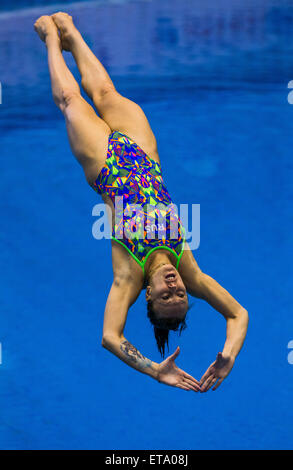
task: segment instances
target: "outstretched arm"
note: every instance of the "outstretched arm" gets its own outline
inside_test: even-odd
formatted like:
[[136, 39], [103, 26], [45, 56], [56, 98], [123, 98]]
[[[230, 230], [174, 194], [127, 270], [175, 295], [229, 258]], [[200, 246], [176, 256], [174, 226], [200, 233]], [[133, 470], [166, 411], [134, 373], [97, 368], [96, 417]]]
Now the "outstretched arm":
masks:
[[130, 300], [131, 290], [127, 281], [117, 277], [113, 282], [108, 298], [105, 311], [102, 344], [102, 346], [114, 354], [124, 362], [135, 369], [156, 379], [158, 370], [158, 364], [143, 356], [125, 337], [123, 332], [126, 321], [128, 310], [130, 306]]
[[248, 313], [230, 294], [227, 290], [223, 288], [220, 284], [207, 274], [202, 272], [196, 274], [194, 288], [194, 293], [197, 297], [205, 300], [214, 308], [225, 317], [227, 323], [226, 338], [223, 351], [223, 355], [227, 355], [232, 357], [235, 359], [242, 347], [246, 335], [248, 323]]
[[216, 360], [210, 366], [200, 380], [201, 388], [201, 392], [207, 392], [212, 386], [215, 391], [232, 370], [235, 360], [242, 347], [246, 335], [248, 324], [248, 313], [227, 291], [208, 275], [202, 273], [197, 280], [198, 284], [198, 296], [204, 299], [225, 317], [227, 323], [226, 332], [226, 340], [224, 346], [223, 351], [218, 353]]
[[144, 357], [133, 345], [128, 342], [123, 333], [127, 317], [129, 307], [134, 303], [138, 296], [141, 289], [140, 283], [136, 282], [129, 273], [114, 275], [114, 280], [107, 300], [104, 317], [102, 346], [109, 350], [126, 363], [132, 367], [155, 378], [157, 373], [157, 364]]
[[133, 303], [133, 299], [136, 299], [135, 291], [131, 286], [131, 279], [120, 277], [116, 277], [113, 282], [107, 302], [105, 312], [103, 334], [102, 345], [124, 362], [133, 368], [152, 377], [162, 383], [187, 390], [199, 391], [199, 382], [182, 370], [178, 368], [174, 361], [180, 351], [178, 347], [175, 352], [160, 364], [152, 361], [141, 354], [125, 337], [123, 333], [129, 306]]
[[232, 369], [236, 357], [239, 353], [245, 340], [248, 324], [248, 313], [220, 284], [211, 277], [201, 271], [193, 257], [191, 250], [186, 250], [181, 275], [188, 291], [192, 295], [206, 301], [214, 308], [225, 317], [227, 324], [225, 345], [222, 352], [218, 354], [217, 359], [203, 376], [200, 382], [202, 391], [207, 391], [212, 385], [216, 389]]
[[143, 277], [140, 267], [135, 263], [130, 267], [125, 250], [123, 250], [114, 242], [112, 242], [112, 255], [114, 279], [106, 304], [104, 319], [102, 345], [124, 362], [133, 368], [143, 373], [148, 375], [162, 383], [187, 390], [199, 391], [199, 383], [191, 376], [176, 366], [175, 360], [180, 351], [178, 347], [175, 352], [160, 364], [152, 361], [141, 354], [124, 336], [124, 329], [129, 307], [133, 305], [142, 289], [143, 283]]
[[152, 377], [160, 382], [187, 390], [199, 391], [199, 382], [176, 366], [175, 361], [180, 352], [179, 348], [170, 356], [160, 364], [152, 361], [141, 354], [124, 336], [124, 329], [129, 308], [134, 304], [139, 295], [143, 286], [143, 275], [140, 267], [134, 262], [130, 264], [129, 259], [129, 255], [114, 241], [112, 241], [112, 257], [114, 280], [106, 304], [104, 319], [102, 345], [124, 362], [133, 368]]

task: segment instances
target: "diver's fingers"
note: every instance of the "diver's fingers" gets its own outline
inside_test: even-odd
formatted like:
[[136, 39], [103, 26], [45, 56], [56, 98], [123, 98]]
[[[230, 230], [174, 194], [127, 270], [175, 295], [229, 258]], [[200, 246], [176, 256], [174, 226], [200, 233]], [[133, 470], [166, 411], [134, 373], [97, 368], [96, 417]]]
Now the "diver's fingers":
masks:
[[209, 376], [206, 380], [201, 386], [201, 390], [202, 392], [206, 392], [208, 389], [208, 387], [211, 381], [213, 380], [214, 376], [215, 375], [210, 375], [212, 376]]
[[168, 359], [170, 360], [174, 360], [173, 361], [177, 358], [180, 353], [180, 348], [178, 345], [177, 347], [173, 354], [170, 355]]
[[221, 384], [223, 382], [224, 378], [220, 378], [216, 384], [213, 388], [212, 390], [216, 390]]
[[216, 382], [218, 378], [216, 377], [214, 377], [210, 382], [207, 388], [206, 389], [207, 392]]
[[180, 371], [183, 373], [183, 377], [190, 380], [195, 384], [199, 386], [200, 386], [200, 385], [199, 381], [194, 378], [194, 377], [182, 370]]
[[212, 371], [212, 367], [210, 366], [204, 374], [200, 380], [200, 382], [199, 382], [202, 387], [203, 384], [213, 372]]
[[179, 388], [189, 391], [191, 390], [189, 387], [180, 383], [181, 384], [177, 384], [176, 387]]
[[187, 385], [191, 387], [190, 388], [196, 392], [198, 392], [200, 389], [199, 385], [195, 384], [193, 381], [188, 378], [184, 378], [184, 384], [189, 384]]

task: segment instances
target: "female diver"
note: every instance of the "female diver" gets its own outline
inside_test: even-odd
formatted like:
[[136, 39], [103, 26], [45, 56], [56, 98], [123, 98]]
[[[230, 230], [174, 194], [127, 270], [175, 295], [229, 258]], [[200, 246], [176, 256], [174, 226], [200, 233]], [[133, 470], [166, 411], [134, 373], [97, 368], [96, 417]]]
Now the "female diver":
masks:
[[[248, 313], [231, 295], [212, 278], [200, 270], [186, 242], [184, 246], [184, 231], [177, 217], [178, 232], [176, 238], [170, 236], [149, 238], [144, 227], [141, 239], [125, 235], [125, 227], [115, 227], [114, 213], [116, 197], [124, 198], [124, 202], [140, 204], [144, 217], [146, 205], [155, 206], [160, 203], [167, 207], [172, 202], [163, 181], [156, 140], [145, 115], [140, 106], [119, 94], [103, 66], [88, 47], [68, 14], [60, 12], [50, 16], [42, 16], [34, 24], [35, 29], [47, 48], [53, 99], [64, 115], [71, 149], [83, 169], [89, 185], [102, 196], [105, 203], [111, 208], [114, 231], [111, 242], [112, 248], [113, 281], [105, 308], [102, 345], [131, 367], [152, 377], [162, 383], [183, 389], [204, 392], [211, 388], [216, 389], [230, 372], [245, 339], [248, 322]], [[226, 339], [223, 349], [199, 381], [176, 366], [175, 361], [180, 351], [179, 347], [169, 357], [159, 364], [147, 359], [132, 345], [128, 342], [123, 333], [128, 311], [145, 287], [148, 315], [153, 326], [158, 347], [163, 357], [168, 339], [169, 330], [182, 330], [185, 326], [185, 319], [188, 308], [187, 294], [203, 299], [224, 316], [227, 322]], [[71, 51], [81, 75], [81, 85], [98, 110], [99, 116], [81, 95], [79, 86], [64, 61], [62, 50]], [[117, 228], [122, 233], [122, 237], [117, 237]], [[169, 213], [169, 223], [174, 214]], [[148, 223], [153, 222], [150, 213]]]

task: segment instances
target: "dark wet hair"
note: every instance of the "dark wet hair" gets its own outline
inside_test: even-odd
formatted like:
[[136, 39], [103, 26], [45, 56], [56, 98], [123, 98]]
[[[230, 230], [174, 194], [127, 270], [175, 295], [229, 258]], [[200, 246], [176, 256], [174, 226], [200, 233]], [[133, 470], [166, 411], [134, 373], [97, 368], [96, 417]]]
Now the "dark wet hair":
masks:
[[187, 327], [185, 319], [181, 320], [176, 319], [158, 319], [153, 309], [152, 302], [150, 299], [147, 303], [147, 315], [151, 322], [154, 327], [154, 331], [155, 337], [157, 343], [158, 349], [162, 357], [164, 358], [165, 352], [165, 345], [167, 345], [169, 352], [169, 343], [168, 345], [169, 337], [169, 332], [170, 330], [179, 332], [180, 336], [182, 331]]

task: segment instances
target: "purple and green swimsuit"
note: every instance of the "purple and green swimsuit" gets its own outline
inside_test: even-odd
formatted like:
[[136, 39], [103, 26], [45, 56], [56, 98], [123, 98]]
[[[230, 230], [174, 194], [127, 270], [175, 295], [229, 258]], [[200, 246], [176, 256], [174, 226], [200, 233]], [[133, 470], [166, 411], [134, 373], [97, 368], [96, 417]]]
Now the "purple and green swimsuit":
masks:
[[141, 267], [143, 271], [147, 259], [154, 250], [165, 249], [173, 253], [177, 261], [176, 268], [178, 268], [184, 247], [184, 229], [162, 178], [162, 171], [160, 165], [152, 159], [129, 137], [118, 131], [114, 131], [109, 136], [107, 158], [104, 166], [94, 184], [94, 190], [100, 194], [107, 194], [111, 199], [115, 208], [116, 217], [112, 232], [112, 239], [119, 243], [125, 248]]

